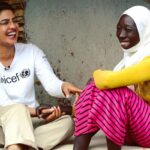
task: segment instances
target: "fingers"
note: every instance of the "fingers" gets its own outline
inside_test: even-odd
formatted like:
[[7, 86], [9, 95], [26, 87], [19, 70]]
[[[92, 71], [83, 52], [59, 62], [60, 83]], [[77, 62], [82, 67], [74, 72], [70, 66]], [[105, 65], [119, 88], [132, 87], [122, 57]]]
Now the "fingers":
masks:
[[75, 99], [73, 103], [73, 107], [74, 107], [79, 97], [79, 94], [77, 92], [75, 95]]
[[54, 111], [56, 119], [57, 117], [58, 119], [61, 115], [61, 111], [59, 106], [57, 107], [54, 106], [55, 111]]
[[42, 109], [41, 114], [48, 114], [49, 112], [49, 114], [53, 112], [54, 111], [53, 107], [49, 108]]
[[67, 87], [64, 87], [63, 90], [63, 92], [66, 98], [69, 98], [70, 96], [70, 92]]
[[36, 108], [36, 115], [38, 118], [42, 118], [42, 111], [46, 109], [48, 107], [44, 106], [39, 106], [37, 107]]
[[[52, 108], [49, 109], [44, 109], [44, 110], [42, 110], [43, 117], [42, 118], [45, 119], [46, 122], [49, 122], [54, 120], [60, 117], [60, 116], [62, 116], [61, 110], [60, 110], [60, 107], [53, 106]], [[47, 114], [46, 116], [45, 114]], [[48, 114], [49, 113], [49, 114]], [[44, 116], [45, 115], [45, 116]]]
[[70, 83], [66, 82], [65, 81], [62, 85], [62, 90], [63, 92], [67, 99], [68, 98], [70, 97], [70, 94], [81, 93], [82, 91], [82, 90], [76, 87]]

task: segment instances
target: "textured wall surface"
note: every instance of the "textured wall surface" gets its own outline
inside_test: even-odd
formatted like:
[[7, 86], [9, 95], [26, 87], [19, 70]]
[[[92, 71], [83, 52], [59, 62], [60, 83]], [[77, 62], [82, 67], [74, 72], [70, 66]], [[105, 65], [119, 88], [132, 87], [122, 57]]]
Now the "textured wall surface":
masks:
[[[25, 29], [28, 36], [30, 42], [32, 42], [44, 50], [55, 72], [61, 79], [69, 81], [77, 85], [82, 88], [86, 82], [92, 74], [93, 70], [99, 68], [112, 69], [117, 63], [121, 59], [122, 55], [119, 44], [115, 35], [116, 27], [117, 22], [119, 17], [123, 11], [130, 7], [134, 5], [142, 5], [150, 7], [150, 5], [142, 0], [27, 0], [25, 15], [26, 23]], [[38, 92], [39, 95], [45, 96], [43, 90], [39, 89]]]

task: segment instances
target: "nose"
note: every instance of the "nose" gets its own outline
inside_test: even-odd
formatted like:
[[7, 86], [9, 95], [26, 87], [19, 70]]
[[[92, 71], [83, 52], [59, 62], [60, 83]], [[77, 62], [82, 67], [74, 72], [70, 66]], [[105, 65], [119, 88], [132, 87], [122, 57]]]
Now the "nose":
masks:
[[9, 27], [11, 28], [15, 28], [19, 25], [17, 24], [12, 21], [9, 22]]
[[126, 36], [126, 31], [123, 29], [122, 29], [119, 34], [119, 36], [118, 34], [119, 38], [125, 38]]

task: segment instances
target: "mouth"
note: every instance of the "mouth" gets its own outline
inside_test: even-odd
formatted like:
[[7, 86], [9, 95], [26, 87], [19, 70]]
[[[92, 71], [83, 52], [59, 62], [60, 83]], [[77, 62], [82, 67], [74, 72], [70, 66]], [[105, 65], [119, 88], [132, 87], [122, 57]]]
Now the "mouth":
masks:
[[11, 39], [13, 39], [17, 37], [17, 30], [10, 30], [12, 31], [8, 31], [6, 34], [6, 36], [7, 36]]
[[128, 41], [120, 41], [121, 46], [124, 47], [128, 47], [130, 44], [130, 42]]

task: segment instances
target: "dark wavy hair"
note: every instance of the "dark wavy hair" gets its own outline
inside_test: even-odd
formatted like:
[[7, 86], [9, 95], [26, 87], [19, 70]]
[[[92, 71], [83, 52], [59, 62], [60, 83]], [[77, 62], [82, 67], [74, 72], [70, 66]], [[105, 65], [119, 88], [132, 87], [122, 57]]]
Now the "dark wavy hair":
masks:
[[15, 11], [13, 7], [9, 4], [5, 2], [0, 2], [0, 13], [4, 10], [11, 10], [14, 14]]

